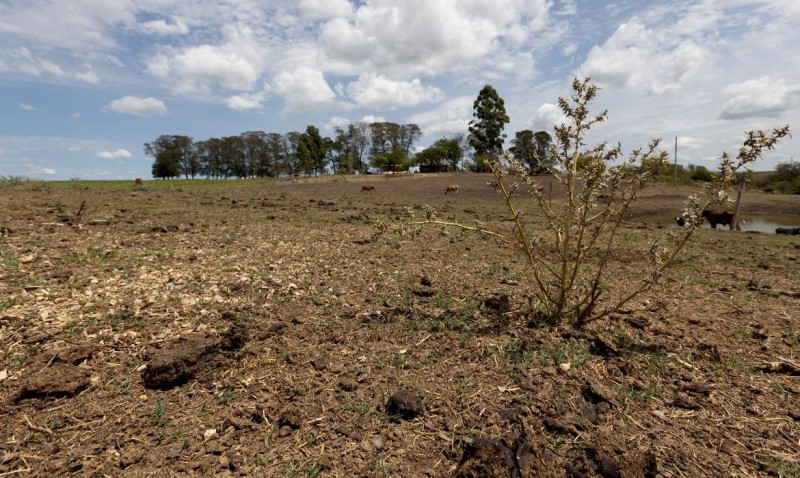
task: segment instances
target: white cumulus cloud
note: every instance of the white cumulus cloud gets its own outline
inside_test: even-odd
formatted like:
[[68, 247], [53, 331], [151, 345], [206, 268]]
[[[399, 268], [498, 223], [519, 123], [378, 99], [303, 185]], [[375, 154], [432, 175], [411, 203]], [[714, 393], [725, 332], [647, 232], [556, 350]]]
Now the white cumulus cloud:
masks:
[[771, 78], [770, 76], [764, 76], [760, 78], [730, 85], [722, 91], [728, 98], [721, 109], [720, 118], [729, 120], [753, 117], [777, 117], [784, 111], [795, 108], [800, 102], [800, 85], [790, 86], [782, 79]]
[[410, 122], [419, 125], [422, 129], [426, 137], [433, 138], [447, 135], [467, 132], [469, 123], [472, 116], [474, 97], [461, 96], [463, 97], [451, 98], [432, 110], [412, 115], [409, 119]]
[[543, 130], [549, 132], [553, 130], [554, 125], [559, 125], [565, 122], [566, 119], [562, 112], [557, 105], [550, 103], [543, 103], [536, 111], [529, 123], [531, 127], [534, 131], [538, 131]]
[[371, 74], [363, 74], [354, 82], [348, 84], [345, 91], [352, 100], [362, 107], [385, 109], [394, 109], [400, 107], [412, 107], [424, 103], [436, 102], [442, 100], [445, 95], [440, 89], [432, 86], [423, 86], [419, 79], [414, 79], [410, 81], [398, 81], [389, 79], [381, 75]]
[[201, 97], [205, 99], [227, 97], [232, 93], [237, 94], [251, 92], [261, 78], [269, 58], [266, 45], [249, 26], [237, 25], [227, 25], [222, 27], [223, 41], [218, 44], [207, 43], [179, 48], [165, 48], [147, 60], [147, 72], [160, 80], [169, 88], [179, 94], [190, 97]]
[[132, 157], [131, 152], [125, 149], [118, 149], [114, 151], [103, 151], [97, 153], [97, 157], [108, 159], [113, 159], [128, 158]]
[[160, 78], [165, 80], [178, 79], [176, 90], [186, 94], [204, 92], [214, 85], [218, 85], [228, 89], [240, 91], [248, 90], [258, 78], [258, 71], [251, 63], [234, 52], [227, 52], [217, 47], [210, 45], [200, 45], [186, 50], [171, 57], [160, 55], [151, 60], [149, 64], [149, 71]]
[[336, 95], [325, 79], [323, 73], [316, 69], [308, 67], [301, 67], [293, 71], [280, 73], [273, 79], [273, 90], [285, 100], [287, 110], [293, 111], [302, 110], [310, 110], [319, 106], [334, 104]]
[[595, 46], [590, 50], [584, 63], [579, 70], [579, 77], [588, 76], [600, 85], [616, 88], [637, 87], [644, 87], [657, 94], [673, 91], [695, 75], [707, 60], [709, 54], [707, 50], [692, 39], [677, 40], [666, 31], [649, 28], [639, 19], [635, 18], [619, 26], [612, 36], [601, 46]]
[[34, 111], [35, 109], [35, 107], [29, 104], [22, 102], [19, 103], [19, 107], [21, 110], [30, 111]]
[[475, 67], [504, 41], [521, 44], [540, 28], [551, 4], [544, 0], [497, 0], [493, 2], [442, 0], [408, 0], [401, 2], [390, 0], [374, 0], [361, 3], [353, 16], [335, 18], [322, 26], [320, 38], [327, 51], [327, 57], [338, 64], [343, 73], [357, 74], [366, 70], [413, 76], [438, 74], [449, 70]]
[[262, 92], [255, 94], [249, 94], [233, 95], [227, 98], [226, 104], [229, 108], [240, 111], [260, 108], [267, 95], [266, 92]]
[[131, 96], [127, 96], [111, 101], [106, 107], [112, 111], [122, 114], [128, 114], [143, 117], [166, 115], [167, 111], [165, 104], [162, 101], [152, 97], [143, 98]]

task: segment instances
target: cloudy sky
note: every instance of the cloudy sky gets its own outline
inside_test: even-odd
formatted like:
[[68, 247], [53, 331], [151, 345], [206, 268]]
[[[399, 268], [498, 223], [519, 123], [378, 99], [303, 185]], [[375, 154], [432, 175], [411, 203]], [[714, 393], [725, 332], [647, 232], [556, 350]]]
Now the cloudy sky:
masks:
[[[419, 124], [424, 134], [419, 147], [454, 133], [466, 133], [474, 99], [484, 84], [491, 84], [504, 99], [512, 122], [505, 128], [509, 138], [522, 129], [549, 129], [560, 120], [555, 105], [558, 97], [568, 95], [571, 78], [589, 76], [602, 88], [595, 107], [609, 110], [609, 121], [597, 129], [595, 138], [621, 142], [626, 151], [645, 144], [651, 137], [662, 137], [670, 154], [678, 137], [678, 162], [713, 167], [722, 150], [735, 153], [746, 131], [788, 124], [800, 135], [800, 2], [796, 0], [491, 0], [0, 0], [0, 174], [47, 179], [105, 179], [149, 177], [152, 159], [144, 154], [142, 145], [164, 134], [185, 134], [197, 140], [256, 131], [285, 133], [316, 125], [324, 135], [332, 135], [333, 126], [373, 120]], [[800, 160], [800, 138], [794, 137], [755, 167], [767, 171], [780, 161]]]

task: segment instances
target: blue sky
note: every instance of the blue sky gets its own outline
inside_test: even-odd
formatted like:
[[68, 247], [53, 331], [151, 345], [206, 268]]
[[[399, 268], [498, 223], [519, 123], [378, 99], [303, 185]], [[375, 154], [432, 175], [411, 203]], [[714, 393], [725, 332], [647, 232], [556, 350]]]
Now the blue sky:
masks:
[[[474, 99], [484, 84], [491, 84], [504, 99], [511, 122], [505, 130], [509, 138], [522, 129], [549, 130], [561, 120], [555, 105], [558, 97], [568, 95], [572, 77], [590, 76], [601, 88], [595, 108], [609, 110], [609, 120], [597, 128], [592, 139], [621, 142], [626, 152], [660, 136], [671, 154], [678, 136], [678, 162], [714, 167], [722, 151], [737, 152], [745, 131], [789, 124], [798, 136], [800, 123], [800, 0], [675, 0], [671, 1], [517, 0], [0, 0], [0, 176], [24, 176], [43, 179], [124, 179], [150, 176], [152, 159], [144, 154], [142, 145], [164, 134], [182, 134], [200, 140], [254, 131], [285, 133], [316, 125], [324, 135], [333, 135], [333, 126], [373, 120], [419, 124], [424, 134], [418, 145], [423, 148], [443, 136], [467, 132]], [[798, 137], [788, 139], [755, 167], [767, 171], [778, 163], [800, 158]]]

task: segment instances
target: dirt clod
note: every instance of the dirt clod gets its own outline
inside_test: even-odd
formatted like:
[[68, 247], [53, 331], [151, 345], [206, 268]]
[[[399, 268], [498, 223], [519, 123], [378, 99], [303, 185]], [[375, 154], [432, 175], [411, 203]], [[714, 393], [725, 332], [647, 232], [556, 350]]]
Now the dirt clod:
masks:
[[68, 363], [57, 362], [23, 379], [16, 394], [12, 398], [14, 404], [25, 399], [36, 398], [55, 398], [72, 396], [89, 386], [91, 371]]
[[389, 414], [398, 416], [399, 418], [406, 419], [411, 419], [421, 414], [424, 410], [423, 401], [421, 397], [412, 393], [404, 391], [398, 391], [389, 398], [386, 404], [386, 410]]
[[279, 426], [283, 427], [287, 427], [293, 430], [300, 428], [302, 424], [302, 414], [300, 409], [294, 406], [289, 406], [283, 410], [278, 418], [277, 422]]
[[501, 312], [506, 311], [510, 308], [510, 301], [509, 296], [505, 294], [490, 297], [484, 300], [484, 305], [486, 308]]
[[201, 371], [206, 364], [208, 359], [218, 352], [220, 348], [220, 341], [215, 337], [204, 334], [186, 338], [182, 338], [155, 351], [151, 354], [147, 367], [140, 373], [145, 387], [156, 389], [167, 389], [180, 385], [193, 378]]
[[453, 478], [507, 478], [513, 476], [518, 476], [518, 470], [514, 458], [514, 452], [498, 440], [482, 438], [475, 441], [466, 448]]

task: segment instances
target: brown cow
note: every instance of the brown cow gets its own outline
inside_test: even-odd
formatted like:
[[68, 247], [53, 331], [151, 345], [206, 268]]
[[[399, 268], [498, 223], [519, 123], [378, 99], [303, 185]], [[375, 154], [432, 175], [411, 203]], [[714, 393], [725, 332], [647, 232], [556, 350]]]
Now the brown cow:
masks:
[[134, 181], [135, 185], [141, 186], [142, 184], [143, 186], [143, 181], [140, 177], [136, 177]]
[[452, 185], [448, 185], [446, 188], [445, 194], [452, 193], [450, 192], [457, 193], [458, 193], [460, 189], [459, 185], [457, 184], [450, 184]]
[[[705, 209], [701, 215], [710, 223], [712, 228], [715, 229], [717, 224], [726, 225], [731, 225], [733, 221], [734, 211], [726, 211], [715, 209]], [[736, 229], [739, 230], [738, 224]]]
[[375, 189], [374, 186], [368, 185], [362, 185], [361, 190], [363, 192], [368, 191], [372, 191]]

